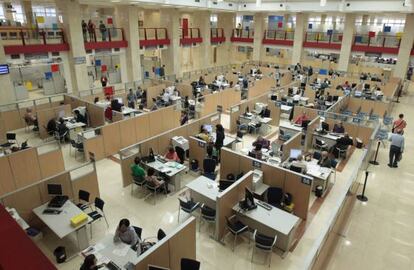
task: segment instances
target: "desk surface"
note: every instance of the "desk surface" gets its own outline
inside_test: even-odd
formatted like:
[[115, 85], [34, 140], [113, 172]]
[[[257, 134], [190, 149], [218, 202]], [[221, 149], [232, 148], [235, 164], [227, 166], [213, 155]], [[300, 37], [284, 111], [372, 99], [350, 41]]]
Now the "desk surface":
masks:
[[122, 110], [122, 114], [125, 115], [133, 113], [140, 113], [140, 111], [139, 110], [127, 107], [123, 107]]
[[299, 126], [297, 126], [289, 122], [282, 122], [281, 124], [280, 122], [279, 129], [283, 128], [281, 129], [288, 129], [296, 131], [301, 132], [303, 128]]
[[219, 190], [218, 186], [216, 182], [206, 177], [202, 176], [200, 176], [186, 185], [190, 190], [196, 192], [205, 197], [213, 201], [216, 201], [217, 197], [219, 194]]
[[[125, 265], [129, 262], [133, 263], [137, 261], [138, 257], [137, 253], [130, 248], [130, 246], [124, 243], [120, 242], [115, 243], [113, 240], [113, 234], [108, 234], [100, 241], [94, 245], [89, 247], [82, 251], [82, 255], [96, 254], [94, 255], [98, 258], [98, 263], [112, 261], [118, 266], [123, 269]], [[103, 269], [107, 269], [105, 266]]]
[[275, 207], [273, 206], [271, 210], [267, 210], [258, 205], [257, 208], [250, 211], [245, 212], [241, 210], [237, 203], [233, 208], [233, 209], [237, 214], [242, 215], [264, 225], [269, 228], [273, 230], [281, 233], [287, 236], [291, 232], [298, 222], [301, 219], [289, 213]]
[[73, 232], [84, 226], [89, 222], [93, 220], [88, 216], [88, 220], [81, 225], [75, 228], [71, 226], [70, 220], [71, 218], [84, 212], [80, 209], [72, 202], [68, 200], [59, 210], [63, 210], [59, 215], [53, 215], [43, 214], [43, 210], [46, 209], [49, 202], [42, 205], [32, 210], [59, 238], [63, 238]]
[[[227, 134], [225, 134], [225, 137], [223, 142], [223, 146], [227, 146], [232, 144], [232, 143], [237, 140], [235, 138], [230, 136]], [[216, 134], [217, 133], [213, 132], [210, 134], [211, 138], [212, 136], [214, 143], [216, 138]]]
[[186, 166], [176, 162], [173, 162], [169, 161], [165, 163], [160, 162], [156, 157], [154, 162], [146, 163], [146, 166], [150, 167], [159, 172], [164, 173], [168, 176], [171, 177], [172, 177], [186, 169]]
[[306, 162], [307, 166], [307, 170], [306, 174], [325, 181], [328, 179], [332, 171], [330, 168], [322, 167], [316, 163], [319, 162], [315, 159], [311, 159], [313, 160]]
[[78, 128], [86, 126], [86, 124], [81, 122], [76, 122], [74, 123], [70, 122], [66, 122], [65, 126], [66, 124], [66, 126], [69, 130], [72, 129]]

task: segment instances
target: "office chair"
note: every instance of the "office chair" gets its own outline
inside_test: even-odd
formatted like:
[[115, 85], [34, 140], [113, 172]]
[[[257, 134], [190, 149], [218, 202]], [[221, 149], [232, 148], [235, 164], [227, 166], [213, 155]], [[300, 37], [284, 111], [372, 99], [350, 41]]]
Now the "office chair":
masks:
[[318, 150], [321, 150], [322, 151], [327, 149], [328, 148], [327, 144], [323, 141], [316, 138], [315, 141], [315, 143], [314, 148]]
[[200, 262], [197, 261], [192, 259], [185, 258], [181, 258], [181, 270], [199, 270], [200, 268]]
[[91, 239], [92, 237], [92, 223], [103, 218], [104, 218], [108, 228], [109, 228], [109, 225], [103, 210], [105, 202], [101, 199], [97, 197], [96, 196], [94, 204], [95, 208], [95, 211], [92, 212], [87, 214], [92, 218], [92, 221], [89, 222], [90, 226], [90, 227]]
[[180, 220], [180, 212], [181, 210], [188, 214], [192, 215], [193, 212], [198, 209], [198, 208], [200, 204], [199, 202], [195, 202], [190, 200], [188, 201], [184, 201], [180, 198], [178, 198], [179, 202], [178, 220], [178, 224]]
[[216, 178], [215, 167], [216, 169], [216, 160], [215, 160], [211, 158], [205, 158], [203, 161], [203, 175], [208, 178], [214, 181]]
[[89, 200], [90, 196], [90, 193], [84, 190], [79, 190], [78, 194], [78, 198], [79, 202], [77, 205], [77, 207], [81, 209], [83, 211], [87, 208], [89, 207], [92, 210]]
[[135, 185], [141, 188], [142, 190], [146, 183], [146, 180], [144, 176], [134, 176], [132, 173], [133, 182], [131, 186], [131, 196], [133, 193], [133, 189], [134, 185]]
[[72, 148], [76, 149], [75, 150], [75, 158], [76, 160], [76, 155], [78, 152], [83, 153], [84, 151], [83, 143], [81, 142], [77, 142], [74, 140], [70, 140], [71, 146], [70, 150]]
[[298, 173], [302, 173], [303, 171], [304, 170], [300, 167], [296, 167], [298, 166], [291, 165], [290, 168], [290, 170]]
[[267, 202], [275, 207], [280, 208], [282, 204], [283, 198], [283, 191], [281, 188], [275, 187], [269, 187], [267, 191]]
[[12, 146], [14, 144], [18, 144], [16, 137], [16, 133], [6, 133], [6, 138], [7, 142], [1, 145], [0, 146], [5, 147], [5, 148], [8, 147]]
[[256, 249], [259, 249], [267, 253], [269, 258], [269, 268], [271, 264], [271, 260], [273, 249], [276, 243], [277, 237], [278, 236], [273, 237], [269, 237], [257, 232], [257, 228], [253, 234], [253, 238], [255, 242], [255, 246], [252, 251], [252, 255], [251, 260], [253, 263], [253, 257]]
[[186, 154], [184, 149], [178, 146], [176, 146], [175, 149], [176, 152], [178, 157], [179, 157], [181, 165], [182, 164], [184, 164]]
[[211, 208], [204, 204], [202, 204], [201, 207], [201, 211], [199, 227], [199, 233], [201, 230], [201, 221], [213, 224], [215, 224], [216, 220], [216, 210]]
[[331, 168], [333, 168], [334, 172], [334, 183], [336, 183], [336, 175], [337, 167], [339, 163], [337, 160], [333, 159], [331, 159]]
[[271, 111], [270, 110], [266, 108], [263, 113], [263, 117], [269, 118], [270, 117]]
[[142, 228], [135, 226], [131, 226], [135, 229], [134, 230], [139, 238], [140, 240], [141, 238], [142, 232]]
[[167, 195], [167, 187], [165, 182], [159, 186], [158, 187], [154, 186], [151, 182], [146, 181], [145, 186], [150, 192], [146, 197], [145, 199], [149, 197], [149, 196], [153, 196], [154, 198], [153, 203], [155, 206], [156, 202], [156, 194], [159, 192], [164, 191], [164, 194]]
[[66, 132], [60, 133], [59, 131], [55, 131], [55, 132], [54, 136], [56, 140], [62, 143], [63, 142], [65, 142], [65, 140], [68, 134], [69, 130], [64, 131]]
[[[238, 236], [245, 232], [249, 232], [249, 230], [248, 226], [242, 223], [241, 221], [237, 220], [235, 215], [234, 215], [230, 217], [227, 217], [226, 215], [226, 220], [227, 228], [229, 231], [234, 237], [233, 246], [232, 245], [232, 250], [234, 253], [235, 244]], [[248, 237], [249, 241], [250, 244], [250, 237]], [[224, 238], [227, 234], [223, 237]]]
[[159, 241], [166, 237], [166, 233], [161, 229], [159, 229], [157, 233], [157, 237], [158, 241]]

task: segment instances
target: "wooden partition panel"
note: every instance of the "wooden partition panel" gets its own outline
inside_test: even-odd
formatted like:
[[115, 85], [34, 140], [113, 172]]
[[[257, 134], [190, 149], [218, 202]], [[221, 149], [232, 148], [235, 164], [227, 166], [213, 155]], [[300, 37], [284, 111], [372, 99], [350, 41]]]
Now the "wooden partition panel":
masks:
[[204, 141], [191, 136], [189, 138], [189, 156], [190, 160], [194, 159], [198, 161], [199, 167], [202, 171], [203, 169], [203, 161], [206, 156], [206, 149], [207, 143]]
[[13, 176], [8, 157], [6, 156], [2, 156], [4, 157], [0, 157], [0, 196], [4, 194], [8, 193], [16, 189], [16, 187]]
[[[307, 185], [307, 184], [302, 183], [303, 176], [294, 172], [290, 171], [286, 171], [286, 177], [284, 185], [284, 192], [292, 194], [293, 200], [295, 204], [294, 214], [302, 219], [306, 219], [307, 217], [309, 206], [309, 202], [311, 191], [311, 184]], [[311, 182], [310, 178], [308, 182]]]
[[357, 137], [361, 139], [363, 141], [364, 145], [368, 145], [373, 132], [373, 128], [369, 127], [362, 126], [358, 126]]
[[163, 154], [165, 153], [161, 153], [159, 147], [159, 141], [158, 137], [154, 137], [154, 138], [148, 140], [142, 143], [141, 146], [140, 151], [141, 149], [141, 156], [147, 156], [149, 155], [149, 151], [152, 147], [153, 152], [156, 153]]
[[103, 135], [99, 135], [92, 138], [88, 139], [84, 141], [84, 148], [85, 156], [86, 160], [89, 160], [89, 152], [90, 152], [94, 153], [95, 159], [95, 160], [99, 160], [105, 158], [105, 153]]
[[263, 183], [268, 185], [271, 187], [275, 187], [282, 188], [283, 190], [287, 172], [276, 167], [262, 162], [260, 170], [263, 172]]
[[41, 175], [37, 153], [36, 148], [28, 148], [30, 149], [23, 150], [9, 155], [9, 160], [13, 175], [15, 180], [16, 188], [21, 188], [28, 185], [35, 183], [41, 179]]
[[122, 113], [116, 111], [112, 111], [112, 123], [118, 122], [123, 120], [124, 117]]
[[169, 107], [162, 109], [161, 108], [162, 116], [162, 132], [167, 131], [177, 127], [180, 126], [180, 121], [181, 111], [179, 111], [175, 110], [175, 106], [169, 106]]
[[123, 182], [123, 187], [126, 187], [130, 185], [133, 181], [131, 168], [130, 168], [133, 163], [136, 156], [140, 156], [140, 154], [136, 154], [134, 155], [129, 157], [122, 160], [121, 163], [121, 167]]
[[273, 102], [269, 100], [268, 104], [268, 108], [270, 111], [270, 116], [272, 119], [273, 120], [269, 123], [272, 125], [278, 127], [280, 123], [280, 119], [281, 111], [280, 107], [276, 106], [277, 105]]
[[163, 121], [162, 119], [163, 115], [163, 111], [161, 110], [157, 110], [159, 111], [154, 111], [148, 114], [149, 118], [149, 121], [150, 137], [154, 136], [163, 132], [164, 131], [163, 126]]
[[230, 127], [229, 129], [230, 133], [236, 133], [237, 129], [237, 122], [240, 115], [240, 109], [236, 111], [230, 111]]
[[220, 91], [216, 93], [207, 95], [203, 97], [204, 99], [204, 105], [203, 109], [201, 113], [201, 117], [208, 115], [217, 111], [217, 105], [219, 105], [219, 99], [221, 95]]
[[191, 85], [190, 84], [180, 83], [176, 85], [177, 90], [179, 91], [181, 96], [184, 97], [188, 96], [189, 98], [192, 97], [192, 92], [193, 90]]
[[133, 118], [135, 120], [135, 124], [136, 132], [135, 130], [136, 137], [136, 141], [138, 142], [150, 137], [150, 129], [149, 114], [146, 114]]
[[165, 84], [162, 84], [153, 86], [147, 88], [147, 108], [152, 108], [153, 104], [154, 104], [152, 99], [155, 98], [162, 93], [162, 90], [166, 88]]
[[136, 143], [136, 128], [135, 123], [136, 125], [136, 121], [134, 118], [130, 118], [119, 122], [120, 131], [121, 143], [121, 148], [126, 147], [135, 143]]
[[54, 118], [58, 119], [61, 115], [60, 112], [64, 112], [64, 116], [70, 116], [71, 114], [71, 106], [68, 104], [60, 106], [51, 108], [47, 108], [42, 110], [38, 110], [37, 113], [37, 118], [39, 126], [39, 133], [41, 138], [43, 139], [48, 137], [47, 131], [45, 127], [47, 127], [47, 123], [52, 119]]
[[120, 125], [117, 123], [112, 123], [114, 124], [104, 126], [101, 130], [103, 137], [104, 148], [105, 152], [105, 156], [109, 156], [113, 155], [117, 153], [121, 147], [121, 142]]
[[390, 110], [391, 103], [382, 102], [377, 101], [375, 104], [373, 112], [375, 114], [382, 118], [386, 113], [390, 113], [391, 109]]
[[5, 122], [6, 122], [5, 120], [1, 118], [1, 112], [0, 114], [0, 144], [6, 143], [7, 139], [6, 138], [6, 134], [7, 132]]
[[291, 148], [292, 149], [302, 149], [301, 141], [302, 133], [301, 132], [297, 133], [287, 141], [283, 144], [283, 154], [282, 159], [283, 161], [287, 159], [289, 157]]
[[349, 100], [348, 107], [347, 109], [352, 112], [355, 113], [356, 113], [361, 106], [361, 100], [363, 99], [351, 97]]
[[5, 127], [4, 127], [6, 131], [10, 131], [18, 129], [25, 127], [24, 121], [22, 117], [23, 117], [18, 110], [9, 110], [11, 111], [6, 111], [0, 112], [0, 118], [4, 120], [5, 122]]
[[369, 113], [374, 110], [374, 109], [376, 102], [372, 100], [361, 100], [361, 112]]
[[40, 167], [41, 176], [42, 178], [46, 178], [57, 174], [65, 170], [65, 168], [62, 151], [61, 149], [55, 149], [57, 150], [50, 151], [46, 153], [39, 155], [38, 156], [39, 163]]
[[[76, 179], [71, 179], [72, 183], [72, 190], [74, 198], [79, 198], [78, 197], [79, 190], [85, 190], [89, 192], [90, 194], [90, 200], [93, 201], [96, 197], [100, 197], [100, 194], [98, 181], [96, 171], [91, 171], [93, 172], [83, 175]], [[77, 199], [75, 200], [78, 201]]]
[[104, 113], [105, 109], [104, 108], [99, 106], [92, 103], [87, 103], [86, 106], [88, 114], [89, 119], [89, 123], [91, 127], [95, 127], [104, 126], [105, 124], [105, 117]]
[[192, 219], [189, 224], [182, 229], [179, 233], [172, 236], [169, 241], [169, 246], [170, 252], [169, 251], [170, 270], [181, 270], [181, 259], [184, 258], [193, 259], [197, 259], [196, 256], [196, 219]]
[[241, 172], [239, 171], [241, 170], [240, 165], [240, 157], [231, 151], [226, 148], [223, 147], [220, 152], [220, 162], [221, 160], [220, 168], [220, 178], [222, 179], [226, 179], [226, 176], [231, 173], [235, 175], [236, 175]]
[[[73, 192], [72, 187], [72, 183], [70, 178], [70, 174], [69, 172], [65, 172], [62, 174], [60, 174], [56, 176], [51, 179], [44, 182], [38, 184], [39, 190], [41, 195], [42, 201], [49, 201], [51, 197], [48, 193], [47, 186], [49, 184], [60, 184], [62, 187], [62, 193], [67, 196], [71, 199], [75, 198], [75, 194]], [[77, 193], [76, 196], [77, 198]]]

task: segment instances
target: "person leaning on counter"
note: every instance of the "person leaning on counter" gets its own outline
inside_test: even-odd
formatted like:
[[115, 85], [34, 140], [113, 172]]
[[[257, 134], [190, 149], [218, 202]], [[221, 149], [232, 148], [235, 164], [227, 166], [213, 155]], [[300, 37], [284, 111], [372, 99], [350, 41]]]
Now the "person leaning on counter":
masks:
[[130, 222], [129, 220], [124, 218], [125, 219], [121, 219], [115, 233], [114, 238], [113, 237], [114, 242], [120, 242], [120, 241], [131, 246], [135, 246], [140, 240], [137, 234], [132, 226], [130, 226]]

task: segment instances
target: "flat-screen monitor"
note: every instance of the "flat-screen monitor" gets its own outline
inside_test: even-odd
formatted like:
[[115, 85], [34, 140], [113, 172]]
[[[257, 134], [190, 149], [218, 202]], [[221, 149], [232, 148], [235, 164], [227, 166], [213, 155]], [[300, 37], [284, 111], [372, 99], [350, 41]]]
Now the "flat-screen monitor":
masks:
[[290, 158], [293, 159], [297, 159], [299, 155], [303, 154], [301, 153], [303, 152], [299, 149], [291, 149], [290, 152]]
[[123, 99], [121, 98], [116, 98], [116, 100], [117, 100], [119, 104], [123, 104]]
[[48, 194], [51, 195], [62, 195], [62, 186], [59, 184], [48, 184], [47, 186]]
[[327, 131], [329, 131], [329, 124], [325, 122], [322, 122], [321, 124], [322, 130]]
[[203, 126], [208, 132], [209, 133], [211, 134], [213, 130], [213, 129], [212, 125], [205, 125]]
[[219, 183], [219, 190], [222, 191], [226, 189], [231, 186], [234, 182], [233, 181], [225, 180], [220, 180]]
[[254, 206], [255, 205], [253, 193], [246, 187], [245, 190], [245, 205], [248, 209]]
[[6, 64], [1, 64], [0, 67], [0, 75], [2, 75], [9, 74], [10, 70], [9, 72], [9, 66]]
[[159, 266], [152, 265], [148, 265], [148, 270], [170, 270], [170, 268], [167, 268]]

